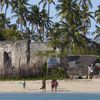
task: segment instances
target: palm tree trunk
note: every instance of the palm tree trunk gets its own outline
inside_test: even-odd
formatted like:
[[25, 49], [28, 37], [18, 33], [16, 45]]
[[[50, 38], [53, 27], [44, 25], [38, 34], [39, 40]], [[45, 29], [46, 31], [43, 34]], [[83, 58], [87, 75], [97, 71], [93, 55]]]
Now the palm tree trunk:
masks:
[[48, 31], [49, 21], [50, 9], [50, 3], [48, 1], [48, 10], [47, 21], [47, 33], [48, 35]]
[[27, 36], [28, 34], [27, 41], [27, 46], [26, 55], [27, 59], [26, 63], [28, 68], [30, 67], [30, 45], [31, 41], [30, 36], [30, 31], [28, 27], [26, 30]]
[[20, 25], [21, 37], [23, 32], [22, 24], [21, 19], [20, 21]]
[[0, 4], [0, 15], [2, 12], [2, 8]]
[[30, 67], [30, 46], [31, 40], [29, 38], [27, 41], [27, 67]]

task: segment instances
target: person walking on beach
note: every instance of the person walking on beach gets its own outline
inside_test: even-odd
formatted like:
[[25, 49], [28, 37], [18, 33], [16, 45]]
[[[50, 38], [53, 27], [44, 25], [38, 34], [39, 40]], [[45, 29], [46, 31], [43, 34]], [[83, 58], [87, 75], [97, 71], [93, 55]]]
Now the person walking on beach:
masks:
[[24, 79], [23, 85], [23, 89], [27, 88], [26, 87], [26, 81]]
[[93, 77], [93, 64], [91, 64], [90, 76], [90, 79], [94, 78]]
[[57, 91], [58, 83], [57, 79], [56, 81], [55, 79], [55, 91]]
[[46, 80], [44, 78], [42, 81], [42, 86], [43, 87], [39, 88], [46, 91]]
[[88, 78], [91, 79], [93, 78], [93, 64], [92, 64], [88, 66]]
[[54, 78], [51, 82], [51, 89], [53, 92], [55, 85], [55, 83]]
[[53, 92], [54, 88], [56, 92], [58, 85], [58, 84], [57, 80], [53, 79], [51, 82], [51, 89]]
[[91, 67], [91, 65], [89, 65], [88, 68], [88, 79], [90, 79]]

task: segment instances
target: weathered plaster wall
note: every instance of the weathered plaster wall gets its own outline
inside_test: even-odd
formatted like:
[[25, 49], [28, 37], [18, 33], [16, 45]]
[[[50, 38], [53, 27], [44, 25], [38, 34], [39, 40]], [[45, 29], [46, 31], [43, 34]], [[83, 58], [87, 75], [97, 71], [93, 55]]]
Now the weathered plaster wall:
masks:
[[14, 62], [14, 57], [15, 59], [14, 54], [14, 50], [13, 45], [15, 45], [11, 42], [6, 41], [4, 42], [0, 42], [0, 68], [4, 67], [4, 52], [8, 52], [6, 53], [11, 52], [13, 53], [11, 55], [13, 60], [12, 61], [12, 65]]
[[31, 56], [31, 61], [30, 62], [32, 67], [32, 64], [34, 64], [38, 62], [42, 63], [40, 62], [46, 59], [42, 57], [40, 57], [42, 56], [37, 53], [41, 51], [46, 51], [53, 50], [53, 48], [48, 47], [48, 44], [46, 43], [31, 43], [30, 48], [30, 53], [31, 51], [30, 58]]
[[26, 42], [28, 41], [19, 41], [15, 42], [13, 47], [14, 49], [13, 48], [14, 52], [14, 56], [13, 54], [14, 58], [13, 60], [14, 62], [14, 66], [18, 68], [26, 64], [26, 58], [27, 60], [26, 55], [27, 46]]
[[[23, 66], [23, 68], [26, 64], [27, 58], [26, 54], [27, 46], [27, 41], [18, 41], [14, 42], [8, 41], [3, 41], [1, 42], [0, 43], [0, 68], [5, 67], [4, 64], [4, 52], [8, 52], [7, 53], [11, 52], [12, 66], [13, 67], [14, 67], [18, 68]], [[35, 55], [36, 53], [36, 52], [40, 51], [44, 51], [53, 50], [53, 49], [48, 47], [47, 44], [48, 43], [31, 43], [30, 46], [30, 63], [31, 67], [32, 67], [39, 62], [40, 64], [42, 59], [43, 60], [44, 59], [39, 56]]]
[[3, 41], [1, 42], [0, 43], [0, 68], [5, 67], [4, 64], [4, 52], [8, 52], [7, 53], [11, 52], [12, 68], [14, 65], [17, 69], [19, 66], [19, 62], [20, 64], [21, 65], [26, 63], [26, 41], [19, 41], [15, 42], [7, 41]]

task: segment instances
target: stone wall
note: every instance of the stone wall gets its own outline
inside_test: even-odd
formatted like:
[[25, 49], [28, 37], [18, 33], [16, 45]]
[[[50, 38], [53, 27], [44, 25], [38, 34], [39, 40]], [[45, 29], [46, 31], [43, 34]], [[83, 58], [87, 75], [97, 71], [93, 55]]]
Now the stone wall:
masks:
[[[17, 71], [15, 70], [19, 71], [19, 73], [23, 74], [23, 72], [20, 72], [23, 70], [29, 68], [29, 66], [27, 66], [27, 41], [18, 41], [14, 42], [8, 41], [1, 41], [0, 44], [0, 73], [4, 71], [3, 75], [4, 73], [5, 75], [5, 70], [11, 69], [10, 70], [9, 74], [10, 72], [10, 74], [13, 73], [13, 69], [14, 70]], [[43, 51], [54, 50], [46, 45], [48, 44], [46, 43], [31, 43], [30, 46], [30, 64], [31, 72], [34, 73], [38, 73], [40, 68], [43, 64], [43, 62], [46, 60], [43, 58], [39, 55], [37, 57], [36, 52]], [[3, 71], [2, 70], [3, 68]]]
[[[3, 41], [1, 42], [0, 43], [0, 68], [4, 67], [2, 68], [7, 67], [14, 67], [14, 66], [18, 68], [20, 64], [20, 67], [23, 63], [24, 65], [26, 61], [26, 41], [19, 41], [15, 42], [7, 41]], [[4, 62], [6, 62], [4, 60], [8, 61], [10, 59], [12, 64], [10, 65], [12, 66], [5, 66]]]
[[[27, 57], [26, 55], [27, 51], [26, 53], [27, 49], [27, 41], [18, 41], [14, 42], [8, 41], [1, 41], [0, 44], [0, 68], [11, 67], [19, 68], [20, 67], [26, 65]], [[32, 66], [38, 62], [44, 59], [39, 56], [35, 55], [36, 53], [36, 52], [40, 51], [44, 51], [53, 50], [53, 49], [48, 47], [47, 44], [48, 43], [31, 43], [30, 46], [30, 62], [31, 66]], [[4, 64], [8, 62], [8, 63], [12, 63], [11, 64], [7, 66], [8, 65]]]
[[42, 63], [41, 62], [41, 60], [45, 59], [44, 60], [46, 59], [42, 57], [40, 57], [42, 56], [37, 53], [39, 52], [43, 51], [41, 52], [52, 50], [54, 49], [47, 46], [49, 45], [46, 43], [31, 43], [30, 47], [30, 51], [31, 55], [30, 53], [31, 60], [30, 62], [32, 67], [32, 63], [33, 65], [36, 64], [38, 62]]

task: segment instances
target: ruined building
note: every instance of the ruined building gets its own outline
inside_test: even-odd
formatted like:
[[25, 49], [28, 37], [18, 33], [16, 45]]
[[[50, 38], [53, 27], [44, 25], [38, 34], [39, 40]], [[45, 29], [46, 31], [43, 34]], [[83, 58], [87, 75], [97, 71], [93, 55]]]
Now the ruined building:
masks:
[[[53, 51], [53, 48], [50, 48], [47, 43], [31, 43], [30, 46], [30, 66], [27, 65], [27, 58], [28, 50], [27, 52], [28, 47], [27, 45], [27, 41], [18, 41], [14, 42], [8, 41], [1, 41], [0, 44], [0, 77], [17, 77], [32, 76], [41, 75], [42, 67], [46, 61], [49, 66], [49, 68], [52, 68], [51, 65], [53, 65], [53, 68], [57, 61], [54, 62], [54, 58], [53, 58], [50, 60], [46, 59], [42, 56], [39, 55], [38, 52]], [[73, 71], [74, 75], [76, 73], [86, 74], [88, 65], [92, 63], [96, 60], [96, 57], [94, 56], [83, 56], [80, 55], [76, 56], [70, 56], [65, 59], [66, 58], [62, 59], [60, 57], [60, 60], [58, 59], [60, 63], [60, 65], [59, 66], [64, 68], [66, 70], [67, 68], [67, 72], [69, 72]], [[53, 59], [53, 61], [51, 60]]]
[[[11, 74], [15, 73], [15, 75], [19, 73], [24, 74], [23, 70], [25, 71], [26, 68], [27, 70], [29, 66], [27, 66], [27, 41], [18, 41], [14, 42], [8, 41], [1, 41], [0, 44], [0, 75], [2, 76], [6, 74], [8, 75]], [[36, 68], [40, 66], [38, 65], [42, 65], [43, 61], [42, 63], [43, 58], [42, 60], [41, 57], [40, 57], [36, 55], [35, 56], [36, 52], [41, 51], [45, 51], [52, 50], [52, 48], [49, 48], [46, 43], [31, 43], [30, 46], [30, 65], [31, 71], [33, 71], [34, 73], [34, 71], [38, 73], [37, 71], [39, 70]], [[41, 64], [39, 64], [40, 62]]]

